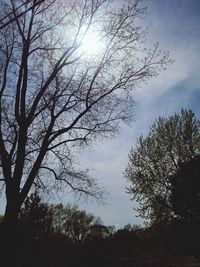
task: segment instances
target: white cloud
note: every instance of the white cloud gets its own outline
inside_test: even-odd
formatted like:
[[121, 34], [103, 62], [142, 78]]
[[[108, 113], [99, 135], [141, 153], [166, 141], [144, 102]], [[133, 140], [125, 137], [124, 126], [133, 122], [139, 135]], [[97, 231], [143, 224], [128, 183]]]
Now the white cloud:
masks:
[[[86, 204], [80, 203], [80, 208], [84, 208], [93, 213], [97, 216], [101, 216], [105, 224], [113, 224], [121, 227], [128, 223], [140, 223], [143, 221], [135, 217], [136, 213], [132, 209], [136, 204], [130, 201], [130, 196], [125, 192], [125, 188], [128, 184], [123, 177], [122, 173], [126, 167], [128, 160], [128, 154], [130, 149], [135, 143], [136, 138], [143, 133], [147, 133], [149, 127], [156, 118], [160, 115], [168, 115], [176, 110], [177, 106], [180, 107], [182, 102], [186, 103], [194, 88], [198, 87], [200, 83], [199, 68], [200, 70], [200, 43], [199, 30], [197, 26], [197, 16], [193, 17], [186, 8], [187, 4], [179, 5], [185, 1], [160, 1], [164, 4], [163, 8], [155, 6], [160, 2], [147, 0], [145, 2], [149, 7], [150, 16], [146, 19], [150, 27], [150, 38], [153, 42], [159, 41], [161, 47], [165, 50], [169, 50], [171, 57], [175, 59], [174, 64], [169, 66], [166, 71], [161, 72], [159, 76], [151, 81], [145, 86], [138, 88], [135, 94], [140, 103], [136, 113], [136, 120], [131, 127], [123, 127], [120, 135], [118, 139], [104, 141], [95, 145], [80, 156], [81, 165], [91, 169], [91, 175], [97, 177], [100, 186], [104, 187], [109, 194], [107, 197], [107, 206], [98, 205], [94, 202]], [[167, 93], [173, 95], [174, 88], [184, 82], [188, 89], [184, 91], [184, 96], [180, 90], [180, 96], [174, 95], [176, 98], [170, 102], [172, 98], [166, 97]], [[62, 202], [74, 201], [72, 197], [66, 196]]]
[[[122, 175], [128, 161], [128, 153], [132, 145], [134, 145], [136, 138], [143, 133], [147, 133], [150, 126], [159, 115], [169, 115], [176, 111], [179, 111], [182, 104], [190, 107], [193, 103], [189, 103], [191, 95], [195, 93], [194, 89], [199, 87], [200, 81], [199, 71], [200, 67], [200, 52], [199, 48], [200, 42], [199, 31], [196, 26], [197, 18], [193, 18], [187, 8], [187, 4], [182, 5], [181, 1], [169, 1], [171, 7], [165, 2], [165, 8], [156, 9], [152, 4], [153, 2], [156, 6], [157, 2], [149, 1], [147, 3], [151, 3], [150, 8], [151, 15], [147, 20], [150, 25], [150, 39], [156, 41], [160, 41], [160, 47], [164, 50], [169, 50], [171, 58], [176, 59], [172, 65], [168, 66], [166, 71], [161, 72], [157, 78], [151, 80], [147, 85], [137, 89], [136, 93], [141, 105], [137, 108], [136, 117], [137, 119], [131, 128], [123, 128], [119, 140], [115, 140], [96, 145], [87, 158], [86, 162], [95, 169], [100, 185], [104, 186], [110, 193], [108, 200], [109, 204], [107, 209], [103, 208], [92, 209], [97, 214], [101, 215], [106, 224], [116, 221], [121, 226], [127, 223], [139, 223], [142, 221], [136, 218], [132, 208], [135, 204], [125, 192], [125, 186], [128, 185]], [[182, 84], [185, 88], [180, 88]], [[171, 11], [171, 14], [166, 13]]]

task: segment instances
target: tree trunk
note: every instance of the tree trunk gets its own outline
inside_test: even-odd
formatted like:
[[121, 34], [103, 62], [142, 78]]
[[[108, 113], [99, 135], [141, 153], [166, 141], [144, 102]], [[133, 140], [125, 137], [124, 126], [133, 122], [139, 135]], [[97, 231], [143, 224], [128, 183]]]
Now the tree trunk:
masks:
[[4, 221], [5, 224], [8, 225], [12, 225], [16, 223], [17, 223], [18, 219], [18, 214], [20, 210], [19, 205], [18, 205], [12, 200], [13, 201], [8, 201], [7, 205], [6, 206]]
[[1, 248], [2, 254], [2, 260], [3, 264], [2, 267], [8, 267], [12, 266], [14, 261], [16, 267], [20, 266], [18, 259], [19, 259], [19, 251], [20, 247], [19, 240], [19, 234], [21, 234], [17, 231], [19, 230], [18, 225], [19, 227], [18, 220], [18, 214], [20, 210], [20, 208], [18, 202], [16, 198], [10, 198], [12, 199], [7, 199], [7, 203], [6, 208], [4, 220], [1, 226], [1, 235], [2, 245], [3, 247]]

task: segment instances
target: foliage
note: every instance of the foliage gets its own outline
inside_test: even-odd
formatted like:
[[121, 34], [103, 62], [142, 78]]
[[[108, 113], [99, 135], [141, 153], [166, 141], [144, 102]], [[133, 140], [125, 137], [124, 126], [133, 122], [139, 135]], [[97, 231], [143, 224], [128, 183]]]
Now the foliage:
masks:
[[[134, 100], [130, 91], [140, 84], [157, 75], [160, 69], [170, 62], [167, 53], [161, 54], [157, 44], [151, 49], [146, 49], [144, 43], [146, 32], [140, 25], [140, 20], [146, 9], [141, 7], [138, 1], [127, 1], [121, 9], [112, 8], [111, 1], [101, 0], [78, 0], [66, 1], [62, 0], [10, 1], [1, 0], [0, 23], [0, 145], [1, 171], [1, 182], [5, 186], [7, 204], [5, 215], [5, 221], [11, 223], [15, 222], [22, 204], [33, 187], [49, 190], [66, 188], [76, 193], [97, 197], [101, 197], [101, 192], [92, 178], [88, 176], [87, 172], [76, 167], [75, 160], [78, 150], [99, 138], [116, 134], [121, 122], [127, 123], [133, 118]], [[81, 45], [89, 32], [96, 30], [104, 45], [100, 52], [94, 56], [81, 52]]]
[[132, 183], [128, 190], [128, 191], [132, 196], [140, 205], [138, 209], [140, 216], [151, 220], [151, 223], [168, 221], [173, 215], [172, 208], [169, 199], [172, 188], [171, 187], [171, 181], [170, 177], [178, 171], [180, 167], [179, 163], [188, 161], [200, 153], [200, 123], [191, 110], [186, 110], [182, 109], [181, 113], [175, 114], [169, 118], [159, 117], [150, 128], [150, 132], [146, 137], [142, 136], [137, 140], [136, 148], [131, 150], [129, 156], [129, 164], [125, 171], [125, 177]]

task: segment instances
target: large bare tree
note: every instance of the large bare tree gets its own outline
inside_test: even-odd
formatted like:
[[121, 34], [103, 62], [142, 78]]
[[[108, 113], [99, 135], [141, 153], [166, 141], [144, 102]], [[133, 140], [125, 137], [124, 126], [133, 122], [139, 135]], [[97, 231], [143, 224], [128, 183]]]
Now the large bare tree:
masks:
[[[87, 176], [86, 172], [74, 168], [73, 153], [81, 146], [88, 145], [99, 136], [103, 137], [116, 133], [120, 122], [129, 122], [133, 117], [134, 101], [130, 92], [139, 84], [156, 75], [160, 69], [169, 62], [168, 54], [161, 54], [156, 44], [152, 49], [146, 49], [143, 43], [147, 31], [141, 28], [139, 20], [146, 9], [138, 6], [138, 1], [130, 1], [121, 9], [112, 8], [110, 1], [102, 0], [75, 0], [67, 1], [55, 0], [33, 1], [15, 0], [6, 1], [1, 0], [1, 17], [0, 21], [7, 19], [8, 23], [1, 27], [0, 36], [0, 146], [1, 168], [1, 182], [5, 189], [7, 203], [5, 214], [5, 221], [12, 222], [16, 220], [21, 206], [33, 186], [54, 188], [58, 184], [66, 185], [74, 191], [95, 196], [98, 192], [94, 180]], [[102, 47], [97, 54], [91, 54], [86, 49], [85, 53], [81, 48], [87, 35], [91, 31], [96, 32]]]

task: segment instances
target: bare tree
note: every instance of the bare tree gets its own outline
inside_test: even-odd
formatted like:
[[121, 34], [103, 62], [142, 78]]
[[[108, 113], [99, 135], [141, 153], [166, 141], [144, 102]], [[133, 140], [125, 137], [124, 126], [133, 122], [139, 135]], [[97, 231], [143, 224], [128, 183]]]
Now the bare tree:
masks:
[[[5, 221], [12, 222], [16, 220], [21, 206], [33, 186], [55, 188], [55, 183], [62, 186], [66, 185], [74, 191], [94, 196], [99, 192], [95, 185], [95, 181], [88, 176], [86, 172], [78, 170], [74, 167], [74, 159], [73, 154], [76, 149], [89, 144], [99, 136], [103, 137], [117, 133], [120, 121], [128, 122], [132, 119], [134, 104], [131, 92], [137, 85], [156, 75], [160, 69], [169, 62], [168, 55], [159, 53], [158, 44], [151, 50], [145, 49], [143, 43], [146, 33], [139, 25], [139, 20], [145, 9], [138, 6], [138, 1], [130, 1], [121, 9], [112, 9], [110, 1], [103, 0], [79, 0], [63, 1], [59, 0], [31, 1], [18, 0], [7, 3], [1, 0], [1, 17], [11, 19], [7, 26], [1, 29], [0, 44], [0, 146], [1, 166], [1, 181], [5, 189], [7, 202], [5, 216]], [[98, 54], [92, 55], [82, 52], [81, 47], [88, 33], [92, 29], [98, 32], [99, 40], [103, 45]]]

